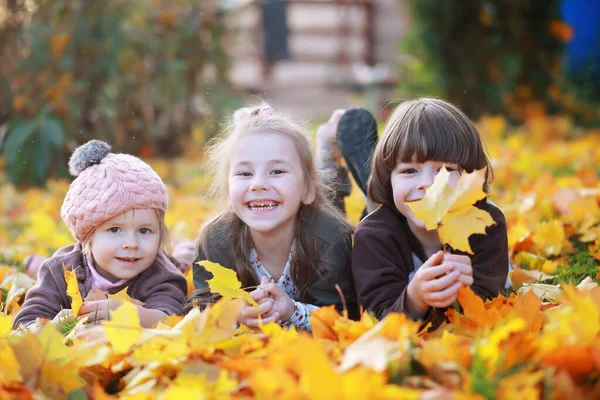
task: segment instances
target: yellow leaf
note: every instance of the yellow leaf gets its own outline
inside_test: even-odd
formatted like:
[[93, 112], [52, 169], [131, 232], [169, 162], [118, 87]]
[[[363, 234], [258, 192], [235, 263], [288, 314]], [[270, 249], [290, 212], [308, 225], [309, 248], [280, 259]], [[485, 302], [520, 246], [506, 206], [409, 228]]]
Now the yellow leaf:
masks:
[[77, 316], [80, 309], [83, 304], [83, 301], [79, 290], [78, 281], [74, 270], [68, 271], [63, 263], [64, 278], [67, 284], [67, 294], [71, 299], [71, 307], [73, 315]]
[[84, 383], [78, 375], [78, 370], [74, 366], [69, 363], [64, 364], [58, 361], [52, 361], [44, 363], [41, 369], [41, 374], [39, 382], [41, 390], [50, 398], [66, 398], [69, 393], [84, 386]]
[[126, 302], [139, 306], [143, 306], [144, 304], [145, 303], [141, 301], [130, 297], [127, 292], [128, 291], [128, 287], [126, 287], [122, 289], [122, 290], [115, 294], [109, 294], [107, 295], [109, 300], [115, 300], [121, 303], [126, 303]]
[[2, 367], [0, 373], [0, 385], [5, 385], [10, 383], [19, 382], [23, 379], [20, 373], [20, 367], [17, 359], [8, 341], [2, 340], [0, 343], [0, 364]]
[[137, 341], [141, 334], [141, 330], [137, 307], [133, 304], [129, 302], [124, 302], [119, 308], [112, 313], [111, 320], [103, 323], [105, 331], [106, 337], [112, 346], [115, 353], [120, 354], [127, 353], [130, 349]]
[[240, 298], [245, 300], [257, 309], [258, 305], [245, 290], [241, 289], [241, 284], [238, 279], [236, 273], [232, 269], [226, 268], [216, 263], [205, 260], [203, 261], [199, 261], [198, 264], [204, 267], [209, 272], [213, 274], [213, 278], [207, 281], [210, 289], [211, 293], [218, 294], [226, 298]]
[[533, 240], [545, 257], [546, 256], [560, 255], [565, 237], [565, 233], [562, 222], [559, 219], [546, 222], [541, 222], [536, 225], [536, 230], [533, 236]]
[[420, 201], [407, 203], [416, 218], [426, 223], [426, 230], [439, 229], [438, 234], [442, 243], [451, 245], [454, 250], [461, 250], [473, 255], [473, 252], [468, 241], [470, 235], [478, 233], [485, 233], [485, 227], [496, 224], [487, 212], [472, 206], [478, 201], [488, 196], [483, 190], [486, 168], [468, 173], [462, 173], [453, 190], [448, 183], [450, 174], [444, 166], [437, 175], [433, 184], [429, 187], [425, 196]]
[[193, 280], [193, 268], [191, 267], [185, 272], [185, 276], [187, 283], [187, 296], [190, 296], [193, 291], [194, 291], [195, 287]]
[[11, 332], [12, 324], [12, 315], [7, 315], [3, 313], [0, 312], [0, 339], [6, 338], [10, 333]]
[[468, 240], [471, 234], [485, 234], [486, 227], [495, 223], [490, 214], [485, 211], [475, 207], [471, 207], [455, 213], [448, 213], [444, 219], [439, 229], [439, 236], [441, 241], [448, 244], [454, 249], [459, 249], [473, 255], [473, 253]]

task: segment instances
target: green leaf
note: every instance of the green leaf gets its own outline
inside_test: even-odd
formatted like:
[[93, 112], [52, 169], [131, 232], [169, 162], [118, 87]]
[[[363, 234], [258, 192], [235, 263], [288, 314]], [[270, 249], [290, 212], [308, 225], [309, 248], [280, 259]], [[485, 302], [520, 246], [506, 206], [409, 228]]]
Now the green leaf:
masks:
[[42, 136], [44, 136], [53, 149], [59, 151], [64, 143], [65, 139], [65, 133], [62, 125], [59, 120], [52, 118], [46, 118], [42, 126]]
[[28, 121], [17, 124], [13, 129], [8, 132], [3, 148], [3, 153], [5, 158], [10, 180], [17, 185], [21, 183], [23, 175], [27, 168], [27, 162], [32, 158], [32, 150], [31, 141], [35, 135], [36, 127], [35, 121]]

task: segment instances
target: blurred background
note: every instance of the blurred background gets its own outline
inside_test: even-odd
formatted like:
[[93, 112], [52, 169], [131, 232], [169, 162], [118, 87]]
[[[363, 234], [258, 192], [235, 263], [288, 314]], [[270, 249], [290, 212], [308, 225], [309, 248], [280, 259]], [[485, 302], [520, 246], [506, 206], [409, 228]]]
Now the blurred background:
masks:
[[461, 106], [473, 120], [487, 114], [499, 114], [516, 123], [546, 115], [566, 114], [579, 124], [598, 124], [600, 93], [600, 0], [211, 0], [105, 0], [1, 0], [0, 5], [0, 135], [3, 165], [11, 181], [20, 186], [43, 185], [49, 176], [66, 177], [65, 161], [74, 147], [92, 137], [108, 140], [116, 149], [150, 157], [170, 158], [201, 149], [202, 143], [218, 131], [218, 120], [242, 104], [263, 100], [315, 122], [326, 118], [335, 107], [366, 106], [384, 121], [396, 101], [423, 95], [443, 97]]

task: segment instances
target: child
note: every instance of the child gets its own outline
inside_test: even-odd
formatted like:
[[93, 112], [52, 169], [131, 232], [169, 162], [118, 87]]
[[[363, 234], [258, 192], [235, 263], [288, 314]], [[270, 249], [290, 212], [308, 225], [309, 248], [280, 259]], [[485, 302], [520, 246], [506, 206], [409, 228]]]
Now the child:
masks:
[[[76, 240], [76, 244], [61, 248], [41, 264], [36, 285], [28, 291], [23, 307], [15, 317], [13, 327], [28, 326], [39, 317], [59, 322], [70, 312], [71, 301], [66, 292], [67, 288], [63, 268], [75, 271], [81, 296], [85, 298], [94, 286], [106, 293], [114, 294], [127, 287], [128, 296], [145, 303], [137, 308], [142, 327], [150, 327], [164, 317], [179, 312], [185, 299], [187, 288], [186, 279], [169, 260], [161, 249], [168, 241], [168, 231], [163, 220], [168, 201], [166, 187], [153, 169], [141, 160], [131, 155], [109, 153], [110, 147], [106, 143], [96, 140], [92, 140], [75, 150], [69, 162], [70, 173], [77, 177], [72, 183], [63, 203], [60, 214]], [[96, 322], [110, 319], [110, 310], [114, 310], [121, 304], [115, 300], [85, 301], [79, 312], [79, 316], [88, 317], [88, 321]]]
[[[309, 141], [303, 129], [290, 120], [274, 113], [270, 106], [238, 110], [224, 139], [210, 149], [210, 165], [216, 167], [215, 190], [227, 199], [228, 207], [223, 213], [205, 225], [201, 231], [195, 261], [209, 260], [235, 270], [244, 288], [257, 287], [250, 294], [260, 305], [257, 310], [250, 306], [244, 307], [238, 322], [254, 329], [259, 326], [259, 315], [265, 324], [274, 321], [285, 325], [290, 324], [310, 331], [309, 312], [321, 306], [334, 304], [340, 311], [346, 306], [351, 317], [357, 317], [354, 285], [350, 268], [351, 256], [352, 228], [343, 217], [328, 201], [318, 180]], [[202, 267], [194, 264], [195, 303], [206, 303], [212, 301], [206, 281], [213, 276]]]
[[382, 205], [362, 221], [357, 229], [353, 251], [352, 268], [359, 304], [382, 318], [388, 312], [404, 312], [416, 319], [425, 320], [434, 316], [432, 310], [453, 305], [461, 286], [470, 286], [482, 299], [497, 296], [503, 288], [507, 277], [508, 267], [507, 226], [502, 212], [489, 201], [483, 200], [475, 205], [490, 213], [496, 224], [486, 229], [486, 235], [478, 234], [470, 236], [469, 242], [475, 254], [471, 256], [454, 250], [444, 253], [436, 230], [427, 231], [423, 222], [415, 218], [407, 203], [420, 200], [443, 165], [451, 172], [450, 184], [457, 181], [462, 171], [468, 172], [487, 167], [486, 182], [483, 189], [487, 192], [492, 171], [480, 137], [472, 123], [458, 108], [441, 100], [426, 98], [401, 104], [393, 113], [375, 150], [368, 190], [369, 199]]

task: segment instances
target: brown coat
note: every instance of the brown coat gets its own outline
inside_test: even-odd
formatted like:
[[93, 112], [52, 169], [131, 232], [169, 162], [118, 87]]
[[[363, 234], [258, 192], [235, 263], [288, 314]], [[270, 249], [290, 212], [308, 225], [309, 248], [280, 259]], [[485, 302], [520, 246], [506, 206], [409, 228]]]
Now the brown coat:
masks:
[[[67, 285], [64, 278], [63, 263], [68, 270], [75, 270], [81, 294], [84, 299], [92, 287], [92, 277], [80, 243], [64, 247], [56, 251], [53, 256], [45, 261], [40, 268], [36, 285], [28, 291], [23, 307], [16, 316], [13, 322], [13, 329], [21, 325], [26, 326], [33, 322], [39, 317], [51, 320], [63, 309], [71, 309], [71, 301], [66, 292]], [[187, 293], [187, 284], [184, 277], [163, 253], [159, 252], [155, 262], [139, 275], [131, 279], [121, 286], [110, 290], [109, 293], [115, 294], [127, 286], [128, 296], [144, 302], [144, 308], [160, 310], [169, 315], [181, 313], [181, 309]]]
[[[409, 228], [406, 218], [394, 207], [381, 206], [362, 221], [358, 227], [355, 236], [352, 260], [352, 268], [359, 305], [372, 312], [380, 319], [389, 312], [405, 312], [406, 291], [409, 281], [409, 275], [414, 269], [413, 253], [424, 262], [427, 258], [421, 244]], [[486, 235], [476, 234], [469, 237], [469, 243], [475, 254], [471, 256], [474, 282], [471, 287], [475, 293], [485, 299], [497, 296], [504, 287], [508, 272], [507, 226], [504, 216], [500, 210], [489, 202], [477, 202], [478, 207], [489, 212], [496, 223], [486, 229]], [[457, 254], [466, 254], [456, 251], [451, 251]]]

